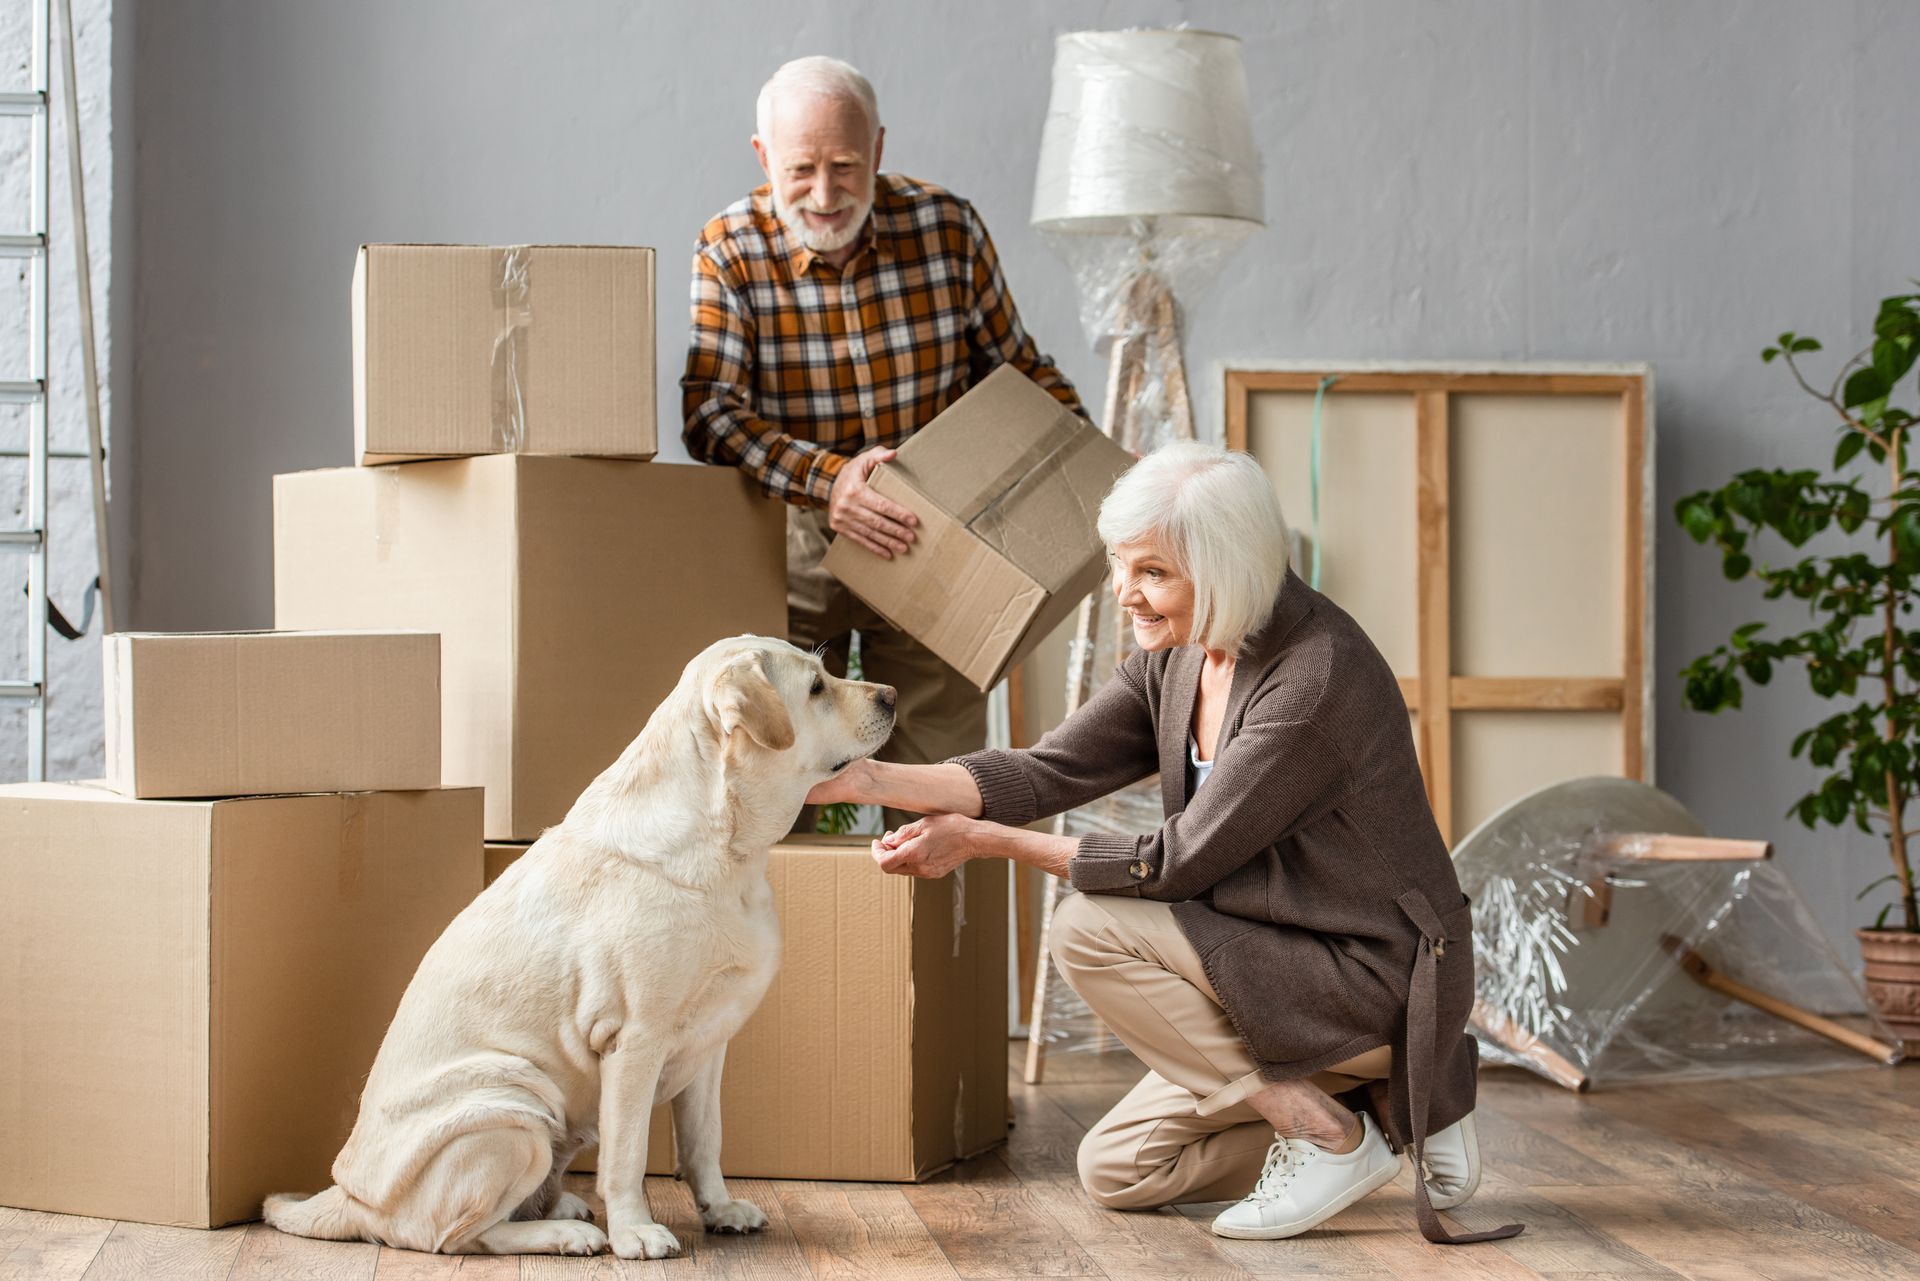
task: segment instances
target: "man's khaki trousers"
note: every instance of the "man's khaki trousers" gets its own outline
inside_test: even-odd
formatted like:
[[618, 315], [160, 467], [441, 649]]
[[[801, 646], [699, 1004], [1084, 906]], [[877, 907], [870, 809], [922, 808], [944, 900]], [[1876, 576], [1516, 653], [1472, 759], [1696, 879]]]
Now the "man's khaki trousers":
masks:
[[[1130, 1050], [1152, 1070], [1087, 1134], [1078, 1150], [1081, 1182], [1095, 1202], [1113, 1209], [1142, 1209], [1174, 1204], [1240, 1199], [1252, 1190], [1275, 1136], [1272, 1126], [1244, 1100], [1267, 1085], [1218, 1000], [1196, 952], [1176, 922], [1169, 905], [1128, 897], [1071, 893], [1057, 902], [1050, 931], [1052, 959], [1070, 985]], [[1310, 1079], [1334, 1095], [1387, 1074], [1391, 1052], [1383, 1046]]]
[[[830, 539], [825, 510], [788, 507], [787, 539], [789, 640], [805, 649], [821, 648], [829, 671], [845, 677], [851, 633], [860, 632], [863, 679], [896, 687], [896, 729], [886, 745], [876, 754], [879, 760], [911, 764], [937, 763], [985, 746], [987, 697], [944, 661], [909, 636], [893, 628], [820, 565]], [[886, 827], [896, 828], [920, 816], [890, 809], [884, 812]], [[814, 830], [816, 808], [806, 807], [795, 830]]]

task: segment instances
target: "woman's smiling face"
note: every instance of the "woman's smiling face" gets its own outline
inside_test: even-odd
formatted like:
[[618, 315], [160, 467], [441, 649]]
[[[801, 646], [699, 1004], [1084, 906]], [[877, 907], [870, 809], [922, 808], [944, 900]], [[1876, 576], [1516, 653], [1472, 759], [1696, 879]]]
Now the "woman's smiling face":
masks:
[[1130, 614], [1135, 641], [1142, 650], [1153, 651], [1187, 645], [1192, 632], [1194, 604], [1194, 584], [1179, 571], [1171, 557], [1152, 539], [1117, 545], [1110, 550], [1115, 597], [1120, 607]]

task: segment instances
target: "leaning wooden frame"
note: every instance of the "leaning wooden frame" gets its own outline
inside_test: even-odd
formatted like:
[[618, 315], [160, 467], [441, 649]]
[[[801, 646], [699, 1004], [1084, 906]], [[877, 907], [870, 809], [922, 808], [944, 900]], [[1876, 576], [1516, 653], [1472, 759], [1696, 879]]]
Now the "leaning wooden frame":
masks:
[[1320, 556], [1327, 591], [1369, 630], [1400, 676], [1436, 821], [1449, 844], [1502, 803], [1560, 777], [1606, 772], [1651, 782], [1653, 759], [1651, 706], [1652, 372], [1646, 364], [1287, 362], [1219, 365], [1227, 447], [1252, 453], [1272, 473], [1291, 527], [1311, 530], [1303, 578]]

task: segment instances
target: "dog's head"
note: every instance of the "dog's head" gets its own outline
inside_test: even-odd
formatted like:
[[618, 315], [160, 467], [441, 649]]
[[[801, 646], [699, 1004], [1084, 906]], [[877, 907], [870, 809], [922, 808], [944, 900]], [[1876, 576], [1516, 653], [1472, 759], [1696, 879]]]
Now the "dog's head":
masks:
[[888, 686], [842, 679], [830, 674], [819, 657], [778, 639], [743, 635], [716, 643], [695, 660], [694, 671], [709, 723], [730, 763], [759, 775], [784, 776], [808, 788], [878, 749], [892, 733], [896, 692]]

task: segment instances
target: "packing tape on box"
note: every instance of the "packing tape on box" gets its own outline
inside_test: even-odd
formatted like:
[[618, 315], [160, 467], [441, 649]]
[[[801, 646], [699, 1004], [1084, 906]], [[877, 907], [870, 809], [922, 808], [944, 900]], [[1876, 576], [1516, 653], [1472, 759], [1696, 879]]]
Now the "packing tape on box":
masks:
[[346, 793], [341, 795], [341, 816], [338, 852], [338, 891], [342, 900], [359, 898], [364, 870], [367, 836], [369, 795], [364, 793]]
[[961, 953], [963, 931], [967, 922], [965, 865], [961, 864], [950, 874], [953, 886], [953, 926], [952, 955], [957, 959]]
[[959, 1159], [968, 1155], [965, 1134], [965, 1093], [966, 1079], [963, 1071], [957, 1080], [953, 1124], [954, 1148], [955, 1159]]
[[497, 452], [517, 452], [526, 440], [525, 382], [528, 375], [529, 333], [533, 318], [530, 296], [530, 245], [503, 247], [496, 253], [493, 290], [496, 332], [491, 359], [491, 426], [494, 446]]

